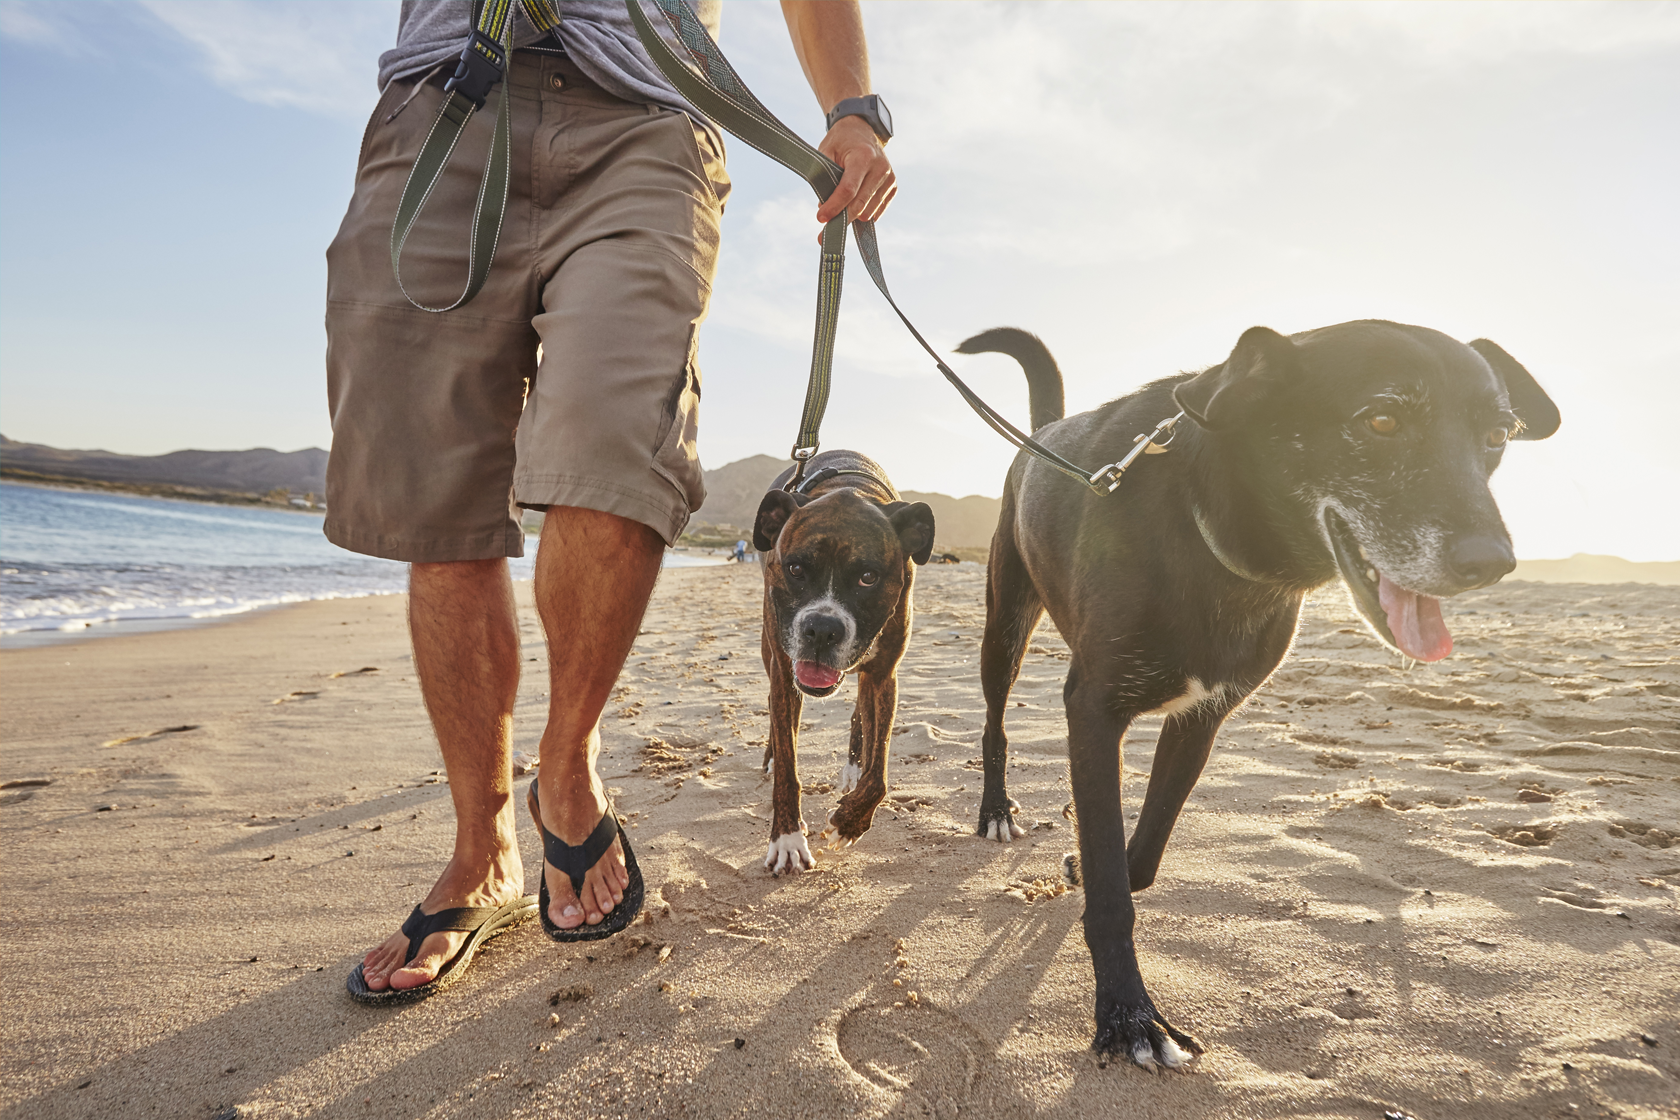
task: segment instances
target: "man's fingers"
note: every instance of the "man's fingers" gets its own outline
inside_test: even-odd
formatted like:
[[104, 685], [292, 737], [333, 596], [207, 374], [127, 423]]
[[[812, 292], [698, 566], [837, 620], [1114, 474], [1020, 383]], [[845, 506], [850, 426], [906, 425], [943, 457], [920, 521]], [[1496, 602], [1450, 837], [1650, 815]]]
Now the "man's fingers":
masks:
[[887, 207], [896, 192], [896, 181], [894, 173], [889, 168], [867, 180], [857, 194], [863, 201], [851, 207], [853, 220], [874, 221]]
[[851, 166], [846, 167], [840, 183], [818, 209], [817, 220], [826, 223], [848, 208], [854, 198], [858, 197], [866, 176], [865, 165], [866, 161], [853, 159]]

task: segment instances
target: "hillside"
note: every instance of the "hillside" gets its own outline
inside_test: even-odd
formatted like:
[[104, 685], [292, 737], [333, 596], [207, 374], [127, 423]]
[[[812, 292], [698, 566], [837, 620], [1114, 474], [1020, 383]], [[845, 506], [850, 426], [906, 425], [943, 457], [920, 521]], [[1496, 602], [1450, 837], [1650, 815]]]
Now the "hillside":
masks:
[[78, 480], [139, 486], [173, 486], [213, 491], [262, 494], [277, 489], [318, 495], [324, 492], [327, 451], [316, 448], [287, 453], [265, 448], [237, 451], [184, 450], [156, 456], [125, 455], [101, 450], [69, 450], [15, 441], [0, 435], [0, 469], [10, 476]]
[[1606, 555], [1576, 554], [1566, 559], [1556, 560], [1520, 560], [1516, 570], [1505, 580], [1557, 583], [1616, 584], [1641, 583], [1664, 585], [1680, 585], [1680, 562], [1636, 562]]

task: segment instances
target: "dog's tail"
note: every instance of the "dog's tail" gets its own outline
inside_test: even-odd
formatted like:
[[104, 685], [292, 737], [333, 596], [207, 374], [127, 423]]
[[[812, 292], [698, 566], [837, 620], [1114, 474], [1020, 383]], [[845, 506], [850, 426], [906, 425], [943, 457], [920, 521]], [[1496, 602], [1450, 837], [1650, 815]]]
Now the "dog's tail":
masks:
[[1021, 364], [1028, 380], [1031, 430], [1035, 431], [1046, 424], [1063, 418], [1065, 411], [1063, 380], [1057, 363], [1041, 340], [1033, 334], [1016, 328], [1001, 327], [985, 331], [966, 340], [956, 348], [956, 352], [964, 354], [991, 352], [1002, 353], [1014, 358]]

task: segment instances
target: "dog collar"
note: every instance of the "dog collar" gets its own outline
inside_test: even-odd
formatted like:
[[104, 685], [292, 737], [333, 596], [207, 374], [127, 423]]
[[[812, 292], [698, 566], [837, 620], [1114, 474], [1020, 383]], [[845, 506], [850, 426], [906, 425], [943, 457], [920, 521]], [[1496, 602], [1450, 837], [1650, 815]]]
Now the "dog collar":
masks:
[[869, 471], [828, 467], [815, 471], [795, 486], [790, 486], [790, 493], [806, 494], [815, 486], [834, 477], [842, 475], [856, 475], [865, 477], [884, 485], [883, 481]]

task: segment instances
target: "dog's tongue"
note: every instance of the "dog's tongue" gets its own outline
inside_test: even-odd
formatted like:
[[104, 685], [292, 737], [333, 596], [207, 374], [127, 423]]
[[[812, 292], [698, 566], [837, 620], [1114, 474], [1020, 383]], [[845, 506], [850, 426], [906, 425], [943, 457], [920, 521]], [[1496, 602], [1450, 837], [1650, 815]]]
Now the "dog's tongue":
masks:
[[841, 671], [809, 660], [797, 661], [795, 668], [796, 676], [800, 684], [813, 689], [826, 689], [835, 685], [841, 678]]
[[1389, 629], [1401, 650], [1414, 659], [1431, 662], [1443, 659], [1452, 652], [1452, 638], [1444, 623], [1438, 599], [1402, 589], [1379, 572], [1379, 600], [1386, 613]]

